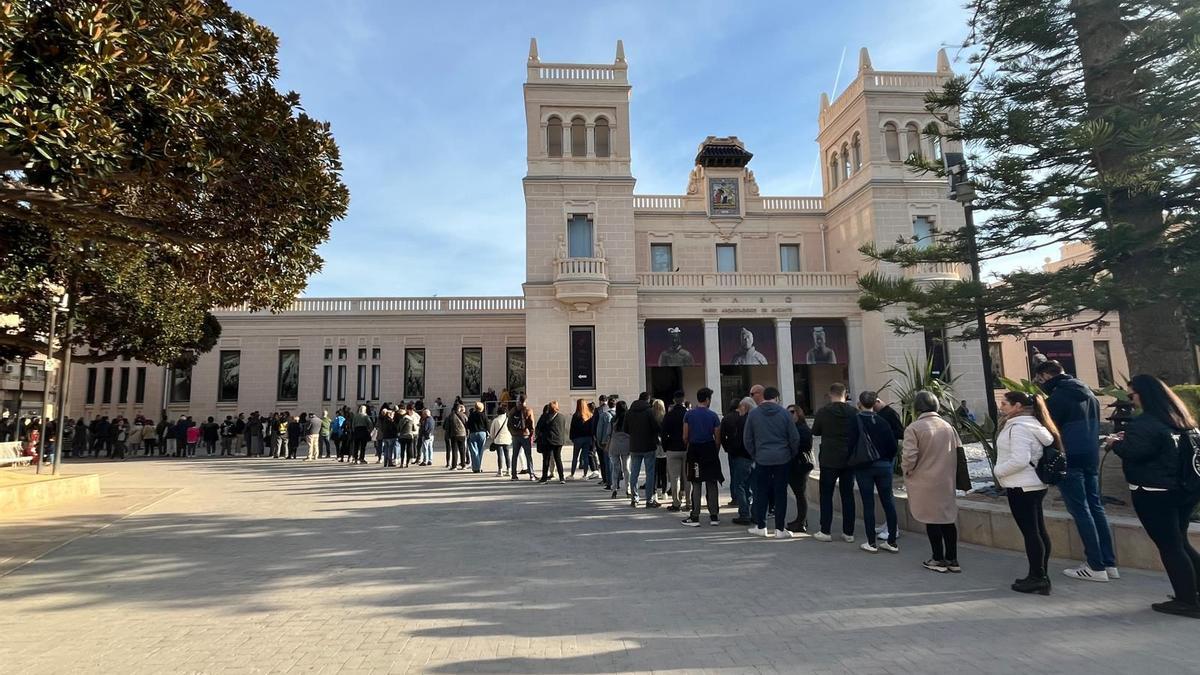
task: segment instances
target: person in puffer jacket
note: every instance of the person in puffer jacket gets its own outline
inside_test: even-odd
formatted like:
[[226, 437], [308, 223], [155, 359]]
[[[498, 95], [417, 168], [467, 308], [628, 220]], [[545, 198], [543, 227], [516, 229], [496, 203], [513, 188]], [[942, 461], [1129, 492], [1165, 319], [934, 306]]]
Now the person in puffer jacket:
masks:
[[1036, 463], [1041, 459], [1046, 446], [1054, 445], [1061, 450], [1061, 439], [1042, 398], [1022, 392], [1007, 392], [1001, 402], [1003, 425], [998, 434], [995, 474], [1001, 487], [1005, 488], [1011, 511], [1024, 539], [1029, 571], [1027, 577], [1015, 581], [1011, 587], [1015, 592], [1049, 594], [1051, 586], [1047, 571], [1051, 548], [1051, 542], [1044, 523], [1043, 504], [1048, 487], [1039, 478], [1035, 469]]

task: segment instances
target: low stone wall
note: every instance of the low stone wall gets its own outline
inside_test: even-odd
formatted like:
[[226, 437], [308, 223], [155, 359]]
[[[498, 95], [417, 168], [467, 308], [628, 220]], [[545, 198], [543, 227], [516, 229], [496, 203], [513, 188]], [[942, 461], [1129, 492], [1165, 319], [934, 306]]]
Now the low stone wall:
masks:
[[[1023, 539], [1004, 500], [993, 503], [960, 498], [958, 519], [959, 537], [961, 542], [1024, 552]], [[1119, 566], [1161, 571], [1162, 567], [1157, 550], [1135, 517], [1109, 515], [1108, 519], [1111, 527]], [[1070, 515], [1065, 511], [1046, 508], [1045, 515], [1047, 530], [1051, 538], [1052, 557], [1084, 561], [1084, 554], [1082, 544]], [[898, 494], [895, 499], [900, 530], [924, 534], [924, 525], [912, 518], [906, 494]], [[818, 510], [810, 510], [809, 529], [814, 530], [818, 516], [819, 484], [815, 473], [810, 476], [807, 496], [811, 506]], [[1200, 549], [1200, 524], [1192, 523], [1189, 536], [1193, 544]], [[881, 508], [876, 502], [877, 523], [882, 526], [885, 522]], [[840, 501], [835, 494], [834, 509], [840, 514]], [[856, 530], [861, 530], [861, 512]], [[1058, 490], [1051, 487], [1051, 496]], [[835, 522], [835, 533], [840, 524]], [[857, 503], [861, 509], [861, 499]]]
[[8, 513], [28, 509], [54, 505], [100, 494], [100, 477], [95, 474], [85, 474], [52, 476], [27, 473], [29, 469], [0, 469], [0, 520]]

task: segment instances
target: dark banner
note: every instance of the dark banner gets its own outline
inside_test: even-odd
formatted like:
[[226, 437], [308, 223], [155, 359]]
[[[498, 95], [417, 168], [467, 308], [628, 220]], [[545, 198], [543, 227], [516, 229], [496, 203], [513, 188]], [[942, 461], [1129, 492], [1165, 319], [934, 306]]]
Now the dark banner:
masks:
[[577, 389], [591, 390], [595, 388], [594, 359], [594, 328], [590, 326], [572, 326], [570, 330], [571, 350], [570, 356], [571, 374], [571, 389]]
[[829, 318], [825, 319], [794, 319], [791, 324], [792, 338], [792, 357], [794, 365], [819, 365], [826, 364], [847, 365], [850, 359], [846, 326], [843, 319]]
[[1038, 364], [1047, 360], [1054, 360], [1060, 362], [1066, 373], [1072, 375], [1077, 375], [1076, 364], [1072, 340], [1028, 340], [1028, 353], [1030, 365], [1030, 377], [1032, 378]]
[[703, 366], [705, 358], [703, 322], [699, 320], [646, 320], [645, 325], [645, 357], [647, 366], [676, 367]]
[[774, 320], [734, 319], [721, 319], [719, 326], [720, 359], [721, 365], [740, 365], [745, 366], [777, 364], [776, 330]]

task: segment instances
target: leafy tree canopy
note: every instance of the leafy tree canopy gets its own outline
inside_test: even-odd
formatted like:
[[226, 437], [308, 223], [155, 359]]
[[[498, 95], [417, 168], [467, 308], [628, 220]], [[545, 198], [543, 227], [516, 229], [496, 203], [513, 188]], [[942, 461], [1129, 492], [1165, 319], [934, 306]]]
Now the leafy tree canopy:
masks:
[[0, 358], [44, 350], [51, 300], [43, 281], [64, 285], [79, 300], [75, 343], [91, 348], [91, 361], [121, 355], [162, 363], [185, 362], [214, 345], [220, 329], [209, 308], [245, 304], [254, 309], [278, 309], [290, 302], [323, 263], [315, 250], [349, 206], [338, 149], [328, 124], [307, 116], [296, 93], [275, 90], [277, 39], [269, 30], [219, 0], [12, 0], [0, 4], [0, 236], [0, 314], [17, 314], [22, 326], [0, 337]]
[[[972, 0], [974, 15], [965, 47], [972, 48], [971, 69], [927, 96], [927, 108], [941, 120], [945, 139], [963, 143], [977, 195], [979, 257], [985, 261], [1051, 244], [1083, 241], [1094, 251], [1091, 257], [1054, 271], [1017, 270], [984, 287], [973, 280], [928, 286], [881, 273], [866, 276], [859, 305], [871, 311], [898, 303], [910, 307], [908, 318], [892, 322], [899, 331], [970, 324], [977, 296], [994, 319], [989, 329], [1002, 334], [1022, 334], [1031, 330], [1071, 330], [1120, 316], [1123, 341], [1134, 372], [1154, 373], [1174, 382], [1196, 381], [1195, 338], [1200, 321], [1200, 227], [1200, 4], [1187, 0]], [[903, 266], [968, 259], [968, 229], [940, 233], [937, 244], [923, 249], [904, 241], [888, 247], [862, 247], [867, 256]], [[908, 161], [917, 170], [945, 172], [918, 156]]]

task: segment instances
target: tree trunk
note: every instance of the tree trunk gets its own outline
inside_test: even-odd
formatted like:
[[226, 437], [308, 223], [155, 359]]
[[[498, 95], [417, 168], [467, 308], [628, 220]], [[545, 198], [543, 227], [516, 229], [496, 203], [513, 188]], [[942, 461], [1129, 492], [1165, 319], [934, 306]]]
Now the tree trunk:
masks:
[[[1172, 385], [1199, 381], [1196, 354], [1180, 304], [1174, 297], [1165, 297], [1158, 290], [1171, 287], [1165, 281], [1172, 271], [1158, 247], [1165, 232], [1162, 201], [1159, 195], [1119, 188], [1107, 193], [1106, 221], [1111, 228], [1129, 228], [1134, 235], [1135, 244], [1131, 251], [1107, 252], [1113, 278], [1120, 287], [1129, 289], [1133, 298], [1120, 307], [1121, 333], [1131, 372], [1127, 376], [1145, 373], [1158, 376]], [[1141, 92], [1131, 62], [1121, 56], [1129, 30], [1123, 21], [1120, 4], [1115, 0], [1072, 0], [1071, 8], [1081, 62], [1089, 118], [1107, 120], [1120, 133], [1124, 126], [1116, 112], [1138, 109]], [[1131, 169], [1130, 152], [1118, 142], [1098, 148], [1092, 155], [1093, 164], [1099, 176], [1118, 176]]]

